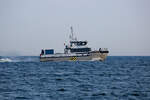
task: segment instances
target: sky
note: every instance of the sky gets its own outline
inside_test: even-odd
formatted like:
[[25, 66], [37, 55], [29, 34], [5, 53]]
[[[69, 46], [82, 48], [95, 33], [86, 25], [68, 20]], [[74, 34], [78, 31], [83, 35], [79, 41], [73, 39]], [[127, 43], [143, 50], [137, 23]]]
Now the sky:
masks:
[[65, 42], [66, 44], [69, 40], [70, 26], [73, 26], [74, 32], [78, 39], [79, 40], [87, 40], [90, 47], [94, 50], [101, 48], [108, 48], [110, 56], [150, 56], [150, 0], [0, 0], [0, 56], [28, 56], [33, 55], [38, 56], [42, 48], [53, 48], [57, 52], [63, 52]]

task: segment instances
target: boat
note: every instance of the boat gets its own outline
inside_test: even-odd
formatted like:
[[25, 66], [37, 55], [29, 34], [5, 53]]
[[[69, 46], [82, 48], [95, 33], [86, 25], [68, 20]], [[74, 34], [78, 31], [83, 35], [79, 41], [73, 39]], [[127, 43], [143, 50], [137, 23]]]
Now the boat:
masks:
[[56, 53], [55, 54], [54, 49], [43, 49], [41, 50], [40, 59], [41, 62], [50, 61], [93, 61], [97, 60], [100, 61], [104, 61], [106, 58], [109, 52], [107, 48], [100, 48], [97, 50], [93, 50], [89, 47], [87, 46], [88, 42], [89, 41], [85, 41], [77, 40], [77, 39], [74, 35], [73, 29], [71, 26], [70, 30], [71, 28], [71, 35], [69, 36], [70, 40], [68, 45], [64, 44], [65, 48], [64, 49], [64, 53]]

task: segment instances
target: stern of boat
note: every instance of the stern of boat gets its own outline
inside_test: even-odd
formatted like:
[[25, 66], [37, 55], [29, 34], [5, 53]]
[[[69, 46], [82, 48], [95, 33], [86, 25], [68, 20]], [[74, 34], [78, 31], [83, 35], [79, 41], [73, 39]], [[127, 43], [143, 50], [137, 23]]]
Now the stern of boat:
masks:
[[100, 48], [99, 51], [93, 51], [91, 52], [92, 60], [96, 60], [103, 61], [106, 59], [109, 52], [107, 48]]

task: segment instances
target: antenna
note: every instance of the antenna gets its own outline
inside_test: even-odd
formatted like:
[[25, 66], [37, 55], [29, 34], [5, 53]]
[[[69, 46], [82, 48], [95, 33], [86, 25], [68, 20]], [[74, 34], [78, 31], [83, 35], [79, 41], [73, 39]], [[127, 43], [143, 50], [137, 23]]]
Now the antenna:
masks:
[[77, 40], [76, 36], [74, 39], [74, 35], [73, 28], [72, 26], [70, 27], [71, 33], [71, 34], [69, 38], [72, 40]]
[[73, 35], [73, 27], [72, 26], [70, 27], [71, 31], [71, 38], [73, 41], [74, 36]]

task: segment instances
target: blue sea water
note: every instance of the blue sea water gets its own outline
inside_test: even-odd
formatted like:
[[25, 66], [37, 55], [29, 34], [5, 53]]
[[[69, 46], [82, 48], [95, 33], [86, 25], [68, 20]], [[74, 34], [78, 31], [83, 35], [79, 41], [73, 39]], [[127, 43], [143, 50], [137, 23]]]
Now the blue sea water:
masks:
[[117, 56], [119, 57], [113, 56], [109, 56], [106, 60], [102, 62], [96, 61], [91, 61], [57, 62], [39, 62], [39, 57], [33, 57], [27, 56], [29, 57], [20, 56], [22, 57], [0, 57], [6, 60], [8, 62], [0, 62], [0, 100], [150, 100], [150, 57], [139, 57], [133, 56], [129, 57]]

